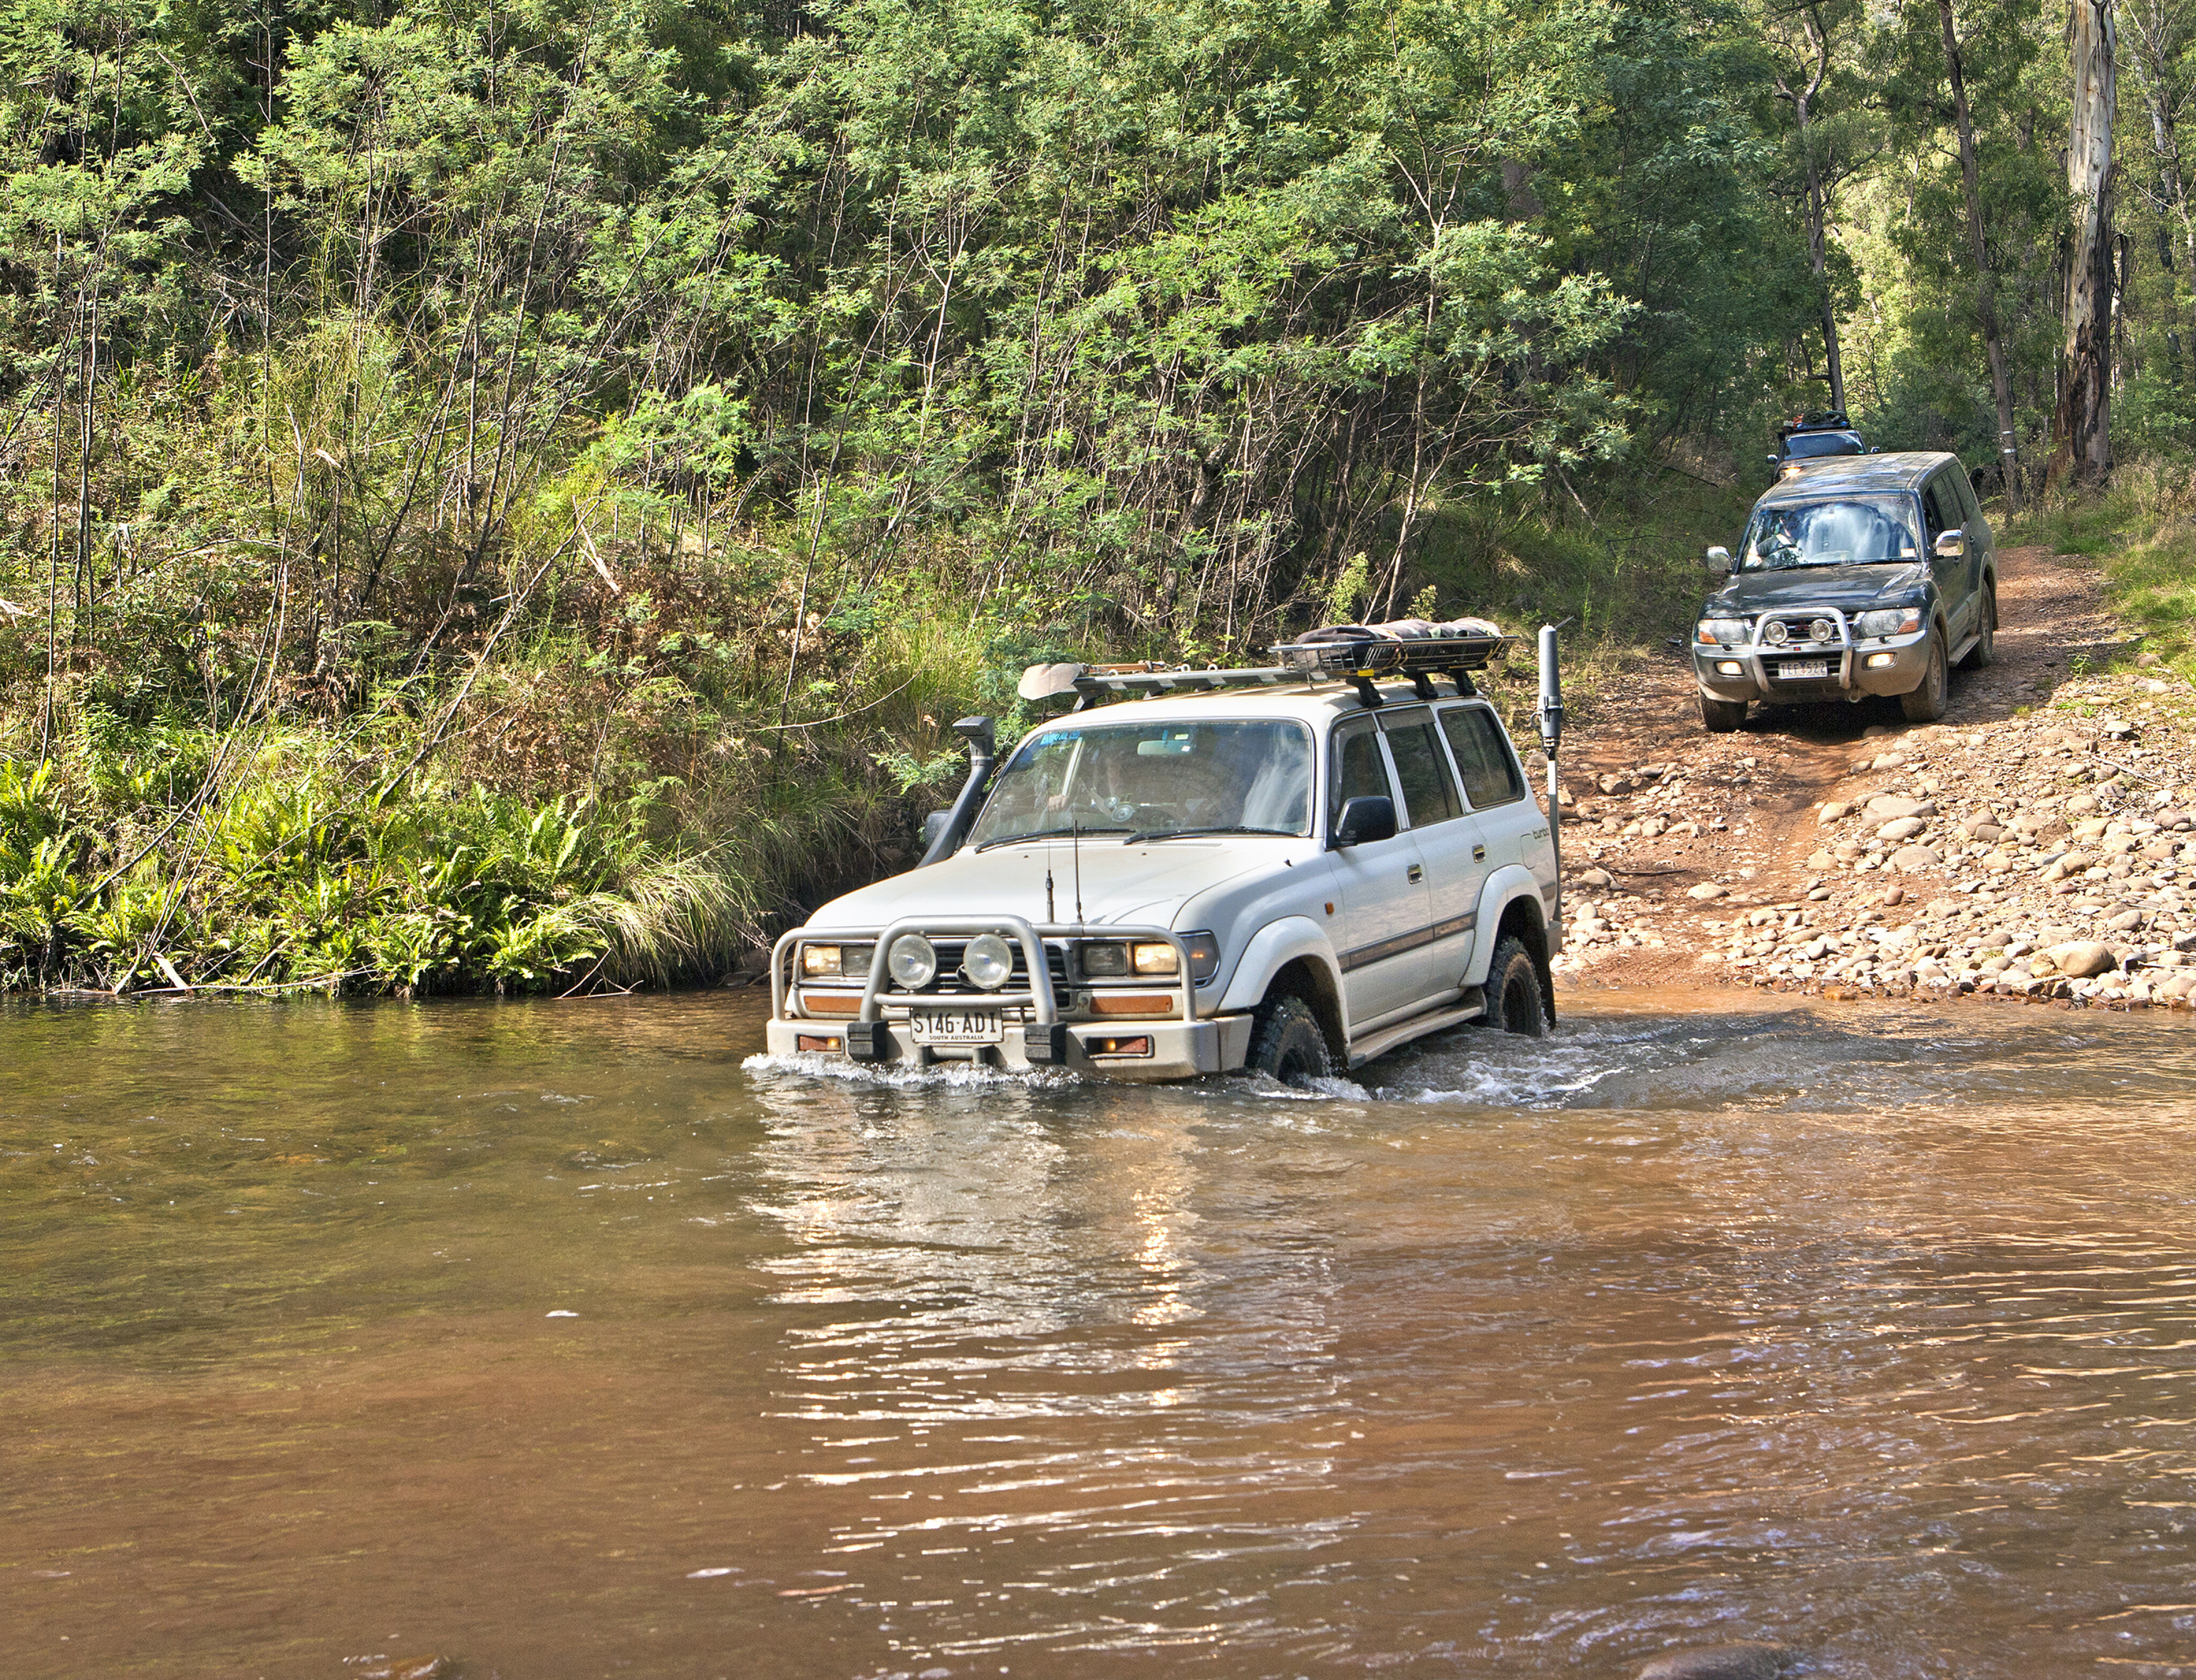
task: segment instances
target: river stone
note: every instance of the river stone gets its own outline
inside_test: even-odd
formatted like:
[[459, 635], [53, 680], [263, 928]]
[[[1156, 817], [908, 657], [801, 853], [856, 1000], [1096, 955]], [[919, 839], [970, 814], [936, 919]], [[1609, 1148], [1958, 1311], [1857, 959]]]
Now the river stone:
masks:
[[2109, 947], [2100, 942], [2084, 941], [2057, 946], [2049, 953], [2060, 973], [2072, 978], [2089, 978], [2105, 974], [2118, 967], [2118, 959]]
[[1831, 801], [1823, 805], [1819, 810], [1817, 819], [1818, 826], [1823, 826], [1841, 820], [1852, 814], [1854, 808], [1851, 804], [1841, 801]]
[[1647, 1662], [1639, 1671], [1636, 1680], [1771, 1680], [1795, 1660], [1795, 1654], [1788, 1647], [1768, 1642], [1742, 1641], [1668, 1652]]
[[1608, 887], [1613, 885], [1613, 877], [1609, 872], [1597, 866], [1581, 871], [1575, 878], [1581, 884], [1595, 887]]
[[2109, 917], [2106, 925], [2109, 931], [2125, 932], [2139, 927], [2144, 920], [2143, 911], [2130, 908]]
[[1696, 900], [1708, 900], [1725, 897], [1729, 889], [1722, 886], [1711, 882], [1703, 882], [1696, 885], [1688, 890], [1687, 897]]
[[1869, 799], [1866, 808], [1869, 815], [1880, 822], [1893, 819], [1928, 816], [1935, 813], [1935, 803], [1898, 795], [1884, 794]]
[[1927, 825], [1920, 817], [1909, 815], [1881, 824], [1876, 830], [1877, 837], [1887, 841], [1896, 842], [1910, 839], [1923, 832]]
[[1904, 873], [1916, 873], [1939, 865], [1942, 861], [1940, 855], [1932, 848], [1921, 845], [1901, 846], [1889, 859], [1890, 866]]

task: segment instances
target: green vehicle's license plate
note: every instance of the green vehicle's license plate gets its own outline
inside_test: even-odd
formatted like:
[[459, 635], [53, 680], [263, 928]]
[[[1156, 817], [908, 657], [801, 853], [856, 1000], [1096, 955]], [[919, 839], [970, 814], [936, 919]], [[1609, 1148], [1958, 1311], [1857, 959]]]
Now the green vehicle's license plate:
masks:
[[998, 1043], [1003, 1041], [1002, 1013], [996, 1010], [959, 1010], [956, 1011], [916, 1011], [910, 1014], [911, 1036], [919, 1043], [939, 1044]]
[[1777, 668], [1777, 675], [1784, 679], [1825, 678], [1829, 674], [1828, 662], [1824, 661], [1787, 661]]

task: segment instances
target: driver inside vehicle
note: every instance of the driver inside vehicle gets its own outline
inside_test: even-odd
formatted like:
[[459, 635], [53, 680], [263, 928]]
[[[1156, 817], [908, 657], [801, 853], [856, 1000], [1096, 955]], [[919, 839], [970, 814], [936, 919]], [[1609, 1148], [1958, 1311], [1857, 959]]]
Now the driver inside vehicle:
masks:
[[1916, 557], [1913, 538], [1903, 524], [1881, 508], [1863, 501], [1835, 501], [1765, 509], [1757, 512], [1742, 554], [1741, 570], [1782, 569], [1786, 568], [1910, 561]]
[[1159, 835], [1179, 832], [1257, 832], [1300, 834], [1309, 831], [1309, 741], [1300, 725], [1267, 721], [1216, 720], [1205, 724], [1143, 727], [1060, 725], [1027, 741], [1009, 762], [971, 838], [979, 846], [1016, 837], [1078, 831]]

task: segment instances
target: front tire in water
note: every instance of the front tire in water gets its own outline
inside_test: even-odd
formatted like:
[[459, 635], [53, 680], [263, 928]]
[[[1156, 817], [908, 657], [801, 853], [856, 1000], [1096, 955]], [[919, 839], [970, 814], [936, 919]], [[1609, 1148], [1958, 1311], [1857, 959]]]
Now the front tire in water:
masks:
[[1484, 1023], [1500, 1031], [1538, 1037], [1545, 1035], [1549, 1024], [1540, 971], [1529, 947], [1514, 934], [1500, 939], [1494, 950], [1485, 988], [1486, 1010]]
[[1268, 1001], [1259, 1013], [1245, 1065], [1249, 1071], [1265, 1074], [1284, 1083], [1302, 1086], [1332, 1076], [1332, 1056], [1323, 1029], [1309, 1003], [1298, 996], [1288, 995]]
[[1931, 635], [1929, 661], [1922, 682], [1917, 688], [1898, 697], [1903, 716], [1910, 722], [1934, 722], [1944, 717], [1948, 700], [1948, 674], [1946, 652], [1941, 631]]
[[1742, 727], [1748, 710], [1748, 701], [1719, 699], [1703, 691], [1701, 696], [1701, 709], [1703, 725], [1707, 731], [1715, 733], [1735, 732]]

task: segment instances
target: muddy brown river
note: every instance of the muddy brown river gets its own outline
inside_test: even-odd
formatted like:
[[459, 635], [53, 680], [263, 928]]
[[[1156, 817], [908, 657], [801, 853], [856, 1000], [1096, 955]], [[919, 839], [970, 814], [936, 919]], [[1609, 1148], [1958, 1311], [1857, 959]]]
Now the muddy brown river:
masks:
[[390, 1657], [442, 1655], [470, 1680], [583, 1677], [1623, 1676], [1670, 1647], [1766, 1636], [1800, 1648], [1806, 1674], [1881, 1679], [2196, 1675], [2196, 1042], [2178, 1022], [2033, 1009], [1765, 1008], [1759, 999], [1589, 996], [1547, 1042], [1458, 1032], [1315, 1095], [1229, 1080], [1188, 1088], [836, 1077], [760, 1062], [756, 1003], [722, 996], [579, 1003], [12, 1005], [0, 1016], [0, 1671], [10, 1676], [355, 1677]]

